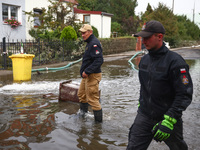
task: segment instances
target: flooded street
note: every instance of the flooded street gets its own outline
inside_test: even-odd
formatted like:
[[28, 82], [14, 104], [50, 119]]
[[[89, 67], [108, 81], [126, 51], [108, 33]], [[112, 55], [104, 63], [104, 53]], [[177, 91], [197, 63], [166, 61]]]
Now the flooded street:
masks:
[[[115, 60], [105, 62], [102, 67], [103, 77], [100, 83], [101, 95], [101, 102], [103, 110], [103, 124], [94, 124], [93, 113], [91, 109], [85, 118], [79, 117], [79, 104], [77, 103], [58, 101], [59, 89], [59, 84], [67, 80], [71, 80], [79, 83], [81, 80], [79, 73], [80, 63], [76, 64], [68, 69], [54, 72], [43, 72], [39, 75], [36, 73], [32, 74], [32, 79], [30, 82], [16, 83], [12, 83], [12, 75], [6, 77], [1, 81], [3, 85], [0, 89], [0, 149], [13, 150], [23, 149], [40, 150], [121, 150], [125, 150], [128, 142], [128, 135], [129, 129], [133, 122], [136, 115], [140, 86], [138, 76], [138, 72], [132, 69], [128, 64], [128, 58], [121, 59]], [[200, 130], [200, 58], [196, 59], [188, 59], [186, 60], [190, 67], [190, 71], [194, 86], [194, 91], [192, 104], [188, 108], [183, 114], [184, 126], [184, 137], [189, 147], [189, 150], [198, 150], [200, 146], [199, 140]], [[148, 150], [168, 150], [167, 146], [163, 143], [157, 143], [153, 140]], [[53, 96], [43, 96], [48, 94], [53, 92]], [[139, 60], [132, 61], [137, 64]]]

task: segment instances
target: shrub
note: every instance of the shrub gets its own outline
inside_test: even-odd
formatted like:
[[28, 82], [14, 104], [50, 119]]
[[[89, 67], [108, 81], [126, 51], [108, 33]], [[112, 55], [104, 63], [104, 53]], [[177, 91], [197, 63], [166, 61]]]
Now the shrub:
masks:
[[99, 34], [97, 28], [96, 28], [93, 26], [92, 25], [93, 33], [97, 39], [99, 36]]
[[121, 32], [121, 25], [120, 24], [116, 22], [112, 22], [111, 25], [111, 32]]
[[59, 39], [60, 38], [60, 34], [61, 34], [59, 30], [60, 29], [53, 30], [55, 31], [49, 30], [51, 31], [47, 30], [44, 30], [31, 28], [33, 29], [29, 30], [29, 34], [36, 39], [40, 38], [41, 39], [49, 39], [47, 40]]
[[64, 40], [68, 41], [66, 40], [76, 40], [77, 39], [77, 35], [76, 32], [72, 26], [68, 26], [64, 28], [61, 33], [60, 40], [64, 39]]

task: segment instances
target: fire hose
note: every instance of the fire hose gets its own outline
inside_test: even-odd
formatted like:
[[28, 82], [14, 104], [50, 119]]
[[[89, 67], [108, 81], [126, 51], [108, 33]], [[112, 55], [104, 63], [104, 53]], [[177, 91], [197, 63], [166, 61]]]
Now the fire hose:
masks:
[[138, 71], [135, 66], [132, 62], [132, 60], [140, 54], [144, 54], [145, 52], [146, 51], [141, 51], [139, 52], [138, 52], [129, 59], [128, 62], [133, 70]]
[[61, 70], [68, 68], [74, 64], [75, 64], [81, 61], [82, 59], [81, 57], [81, 59], [71, 62], [68, 64], [62, 67], [52, 68], [47, 68], [49, 67], [44, 68], [34, 69], [32, 69], [32, 72], [45, 71], [50, 71], [54, 70], [52, 71]]

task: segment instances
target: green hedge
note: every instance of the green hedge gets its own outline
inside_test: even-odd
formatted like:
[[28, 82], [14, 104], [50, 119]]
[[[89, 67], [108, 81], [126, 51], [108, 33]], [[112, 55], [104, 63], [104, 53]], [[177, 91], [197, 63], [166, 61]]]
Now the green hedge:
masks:
[[103, 49], [103, 54], [111, 54], [124, 52], [128, 51], [135, 50], [136, 46], [136, 38], [132, 37], [120, 37], [116, 38], [112, 38], [104, 39], [99, 39], [102, 45]]

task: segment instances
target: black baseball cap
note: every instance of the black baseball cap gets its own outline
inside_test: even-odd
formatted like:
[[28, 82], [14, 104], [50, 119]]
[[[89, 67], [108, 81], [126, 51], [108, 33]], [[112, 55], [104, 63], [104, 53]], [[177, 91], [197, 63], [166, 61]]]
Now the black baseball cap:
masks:
[[148, 37], [154, 34], [155, 33], [160, 33], [165, 34], [165, 30], [162, 24], [158, 21], [153, 20], [148, 22], [147, 22], [143, 25], [142, 29], [143, 30], [133, 35], [136, 37], [140, 36], [143, 37]]

